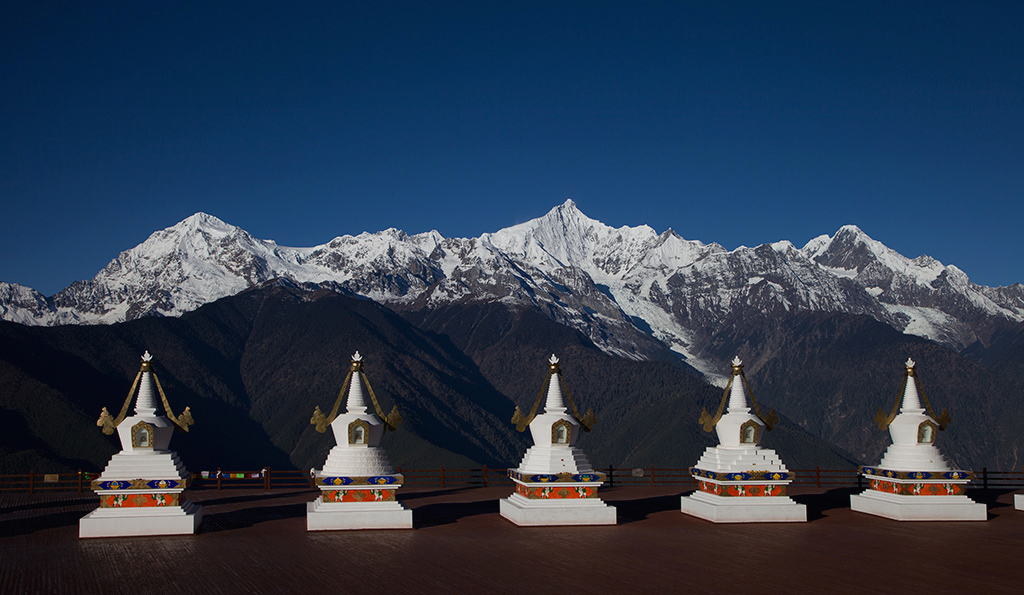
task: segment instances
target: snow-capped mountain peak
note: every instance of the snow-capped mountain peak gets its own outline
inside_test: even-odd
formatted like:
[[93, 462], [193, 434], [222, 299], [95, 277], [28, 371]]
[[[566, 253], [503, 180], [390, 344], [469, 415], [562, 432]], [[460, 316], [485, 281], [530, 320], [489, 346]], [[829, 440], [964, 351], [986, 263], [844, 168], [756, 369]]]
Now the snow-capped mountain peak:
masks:
[[486, 242], [498, 250], [537, 266], [568, 266], [580, 268], [596, 279], [624, 276], [638, 265], [658, 267], [675, 267], [685, 266], [701, 256], [708, 248], [701, 243], [685, 240], [669, 229], [660, 235], [648, 225], [612, 227], [584, 215], [571, 198], [542, 217], [483, 236]]
[[534, 264], [552, 266], [576, 266], [587, 268], [587, 261], [594, 248], [613, 232], [613, 228], [585, 216], [571, 199], [538, 218], [483, 236], [485, 243], [506, 254], [526, 259]]
[[966, 274], [953, 265], [947, 266], [926, 254], [910, 259], [872, 238], [853, 224], [839, 229], [833, 237], [820, 236], [811, 240], [801, 252], [837, 276], [853, 279], [881, 303], [898, 322], [896, 326], [907, 332], [923, 336], [959, 348], [968, 345], [981, 338], [968, 320], [980, 316], [993, 316], [1013, 320], [1024, 320], [1024, 311], [1014, 299], [1007, 300], [1003, 293], [971, 283]]
[[910, 260], [852, 225], [813, 239], [800, 249], [785, 241], [729, 251], [718, 244], [686, 240], [670, 229], [659, 234], [648, 225], [613, 227], [586, 216], [571, 199], [541, 217], [475, 238], [446, 238], [435, 230], [410, 236], [398, 229], [339, 236], [321, 245], [296, 249], [258, 238], [209, 214], [199, 213], [152, 235], [139, 245], [120, 254], [89, 281], [77, 282], [50, 299], [18, 285], [0, 283], [0, 318], [27, 324], [104, 324], [151, 315], [176, 315], [279, 277], [300, 286], [321, 287], [363, 296], [401, 308], [430, 308], [466, 302], [495, 301], [536, 308], [553, 319], [581, 330], [608, 352], [640, 359], [667, 347], [701, 368], [703, 344], [725, 325], [806, 310], [866, 314], [906, 332], [925, 336], [959, 349], [982, 337], [992, 319], [1024, 321], [1024, 287], [988, 288], [972, 284], [962, 271], [924, 255]]
[[202, 212], [197, 212], [168, 229], [178, 230], [184, 232], [191, 230], [206, 229], [216, 229], [226, 232], [230, 232], [240, 229], [237, 227], [229, 224], [220, 219], [215, 216]]

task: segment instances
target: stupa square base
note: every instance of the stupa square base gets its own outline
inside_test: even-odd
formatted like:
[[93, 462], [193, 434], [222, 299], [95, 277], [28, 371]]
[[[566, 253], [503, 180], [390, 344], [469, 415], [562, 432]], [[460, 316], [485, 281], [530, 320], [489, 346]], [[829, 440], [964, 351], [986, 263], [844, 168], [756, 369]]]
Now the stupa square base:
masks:
[[987, 505], [973, 502], [966, 496], [920, 496], [892, 494], [870, 489], [850, 497], [851, 509], [855, 511], [901, 521], [987, 521]]
[[368, 502], [355, 503], [343, 502], [339, 503], [324, 502], [320, 498], [307, 504], [307, 531], [332, 530], [385, 529], [413, 529], [413, 511], [406, 508], [396, 501]]
[[617, 509], [596, 498], [564, 499], [531, 499], [513, 493], [510, 497], [500, 500], [500, 515], [518, 526], [554, 526], [577, 525], [617, 525]]
[[1014, 503], [1015, 509], [1020, 510], [1024, 510], [1024, 494], [1014, 494]]
[[796, 502], [787, 496], [720, 496], [699, 491], [691, 495], [681, 497], [681, 512], [709, 521], [717, 523], [782, 522], [806, 522], [806, 506]]
[[91, 512], [81, 519], [79, 525], [79, 538], [85, 538], [169, 535], [188, 535], [195, 534], [203, 518], [202, 507], [186, 500], [181, 506], [167, 507], [100, 508]]

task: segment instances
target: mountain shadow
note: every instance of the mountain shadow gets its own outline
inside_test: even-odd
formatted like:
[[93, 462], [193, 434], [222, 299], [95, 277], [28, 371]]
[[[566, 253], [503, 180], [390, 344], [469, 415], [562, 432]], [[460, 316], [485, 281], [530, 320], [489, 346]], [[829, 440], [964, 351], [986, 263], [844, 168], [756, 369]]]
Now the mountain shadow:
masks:
[[888, 412], [898, 398], [907, 358], [915, 359], [919, 380], [936, 413], [948, 408], [952, 422], [935, 443], [954, 467], [1011, 469], [1021, 466], [1024, 440], [1019, 431], [1022, 421], [1018, 394], [1002, 372], [990, 370], [945, 347], [919, 337], [904, 334], [866, 316], [832, 313], [800, 313], [751, 326], [738, 319], [710, 339], [707, 349], [723, 359], [737, 353], [746, 363], [746, 374], [762, 406], [771, 406], [794, 421], [799, 427], [849, 453], [863, 464], [877, 464], [891, 441], [888, 432], [879, 430], [872, 420], [879, 407]]
[[373, 302], [325, 291], [307, 292], [272, 284], [229, 297], [177, 318], [152, 317], [108, 326], [31, 327], [0, 322], [0, 406], [22, 430], [14, 444], [0, 446], [4, 469], [29, 464], [54, 471], [68, 471], [80, 465], [101, 468], [120, 447], [115, 436], [104, 436], [94, 424], [101, 407], [119, 411], [135, 376], [142, 351], [149, 350], [156, 358], [155, 370], [175, 410], [190, 406], [196, 423], [188, 434], [177, 434], [171, 443], [191, 469], [307, 468], [320, 465], [334, 442], [331, 433], [317, 434], [308, 421], [316, 404], [329, 409], [341, 389], [351, 354], [360, 349], [366, 357], [366, 371], [385, 411], [397, 404], [405, 421], [384, 443], [394, 464], [409, 466], [503, 466], [516, 457], [525, 442], [501, 420], [512, 403], [486, 382], [473, 363], [449, 342], [420, 331], [391, 311]]
[[[684, 468], [695, 463], [705, 448], [718, 444], [715, 434], [703, 432], [697, 421], [703, 408], [715, 409], [723, 391], [708, 384], [679, 360], [633, 361], [611, 356], [598, 349], [584, 334], [552, 321], [537, 311], [496, 303], [441, 307], [428, 311], [402, 313], [423, 328], [447, 337], [475, 361], [485, 378], [527, 413], [544, 385], [547, 358], [553, 353], [561, 359], [563, 376], [581, 413], [592, 408], [598, 418], [592, 432], [583, 434], [579, 444], [596, 468], [627, 468], [645, 466]], [[795, 464], [808, 467], [841, 468], [854, 466], [847, 454], [786, 420], [769, 440], [786, 462], [792, 452]], [[505, 414], [511, 419], [512, 408]]]

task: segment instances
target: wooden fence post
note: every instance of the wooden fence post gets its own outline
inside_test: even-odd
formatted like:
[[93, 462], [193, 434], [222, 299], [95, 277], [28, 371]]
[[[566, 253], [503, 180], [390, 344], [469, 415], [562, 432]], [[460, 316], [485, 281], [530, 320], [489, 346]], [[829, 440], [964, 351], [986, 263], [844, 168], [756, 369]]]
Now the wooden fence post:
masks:
[[440, 470], [441, 472], [441, 486], [442, 488], [446, 487], [445, 484], [445, 469], [443, 465], [442, 465]]
[[614, 487], [613, 470], [613, 469], [612, 465], [609, 465], [607, 477], [608, 481], [609, 487]]
[[81, 469], [79, 469], [78, 472], [78, 492], [82, 494], [83, 488], [83, 477]]
[[30, 469], [29, 476], [29, 492], [30, 494], [34, 494], [34, 471]]
[[219, 466], [217, 469], [217, 490], [221, 490], [222, 488], [222, 482], [221, 475], [222, 477], [221, 469]]
[[987, 467], [983, 467], [982, 473], [983, 481], [983, 489], [987, 491], [988, 489], [988, 480]]
[[264, 490], [270, 490], [271, 487], [270, 483], [270, 471], [269, 467], [265, 467], [263, 475], [264, 475]]
[[483, 467], [483, 487], [488, 487], [487, 471], [487, 467], [485, 464]]
[[819, 489], [821, 486], [821, 479], [820, 466], [816, 466], [816, 485]]
[[656, 486], [655, 477], [655, 469], [653, 465], [652, 464], [651, 471], [651, 487], [655, 487]]

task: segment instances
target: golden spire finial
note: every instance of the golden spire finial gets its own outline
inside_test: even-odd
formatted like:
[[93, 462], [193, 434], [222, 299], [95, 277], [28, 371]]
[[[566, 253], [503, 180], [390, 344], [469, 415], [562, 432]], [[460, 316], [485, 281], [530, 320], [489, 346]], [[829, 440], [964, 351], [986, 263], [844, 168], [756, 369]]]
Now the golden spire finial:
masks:
[[553, 354], [548, 358], [549, 371], [533, 405], [528, 415], [524, 415], [518, 406], [516, 406], [511, 422], [516, 425], [516, 429], [522, 433], [535, 417], [539, 404], [550, 386], [550, 382], [555, 382], [551, 379], [552, 374], [557, 374], [565, 397], [568, 401], [574, 418], [578, 421], [584, 431], [589, 432], [596, 420], [592, 410], [588, 410], [587, 415], [581, 416], [565, 382], [560, 373], [560, 362], [558, 357]]
[[[351, 366], [329, 415], [324, 415], [320, 408], [316, 406], [310, 423], [315, 426], [317, 431], [323, 433], [330, 424], [336, 419], [340, 406], [355, 382], [360, 382], [359, 378], [355, 377], [356, 373], [362, 373], [363, 356], [357, 350], [351, 357]], [[362, 378], [369, 393], [372, 404], [377, 415], [385, 423], [385, 430], [396, 430], [397, 424], [401, 423], [402, 419], [395, 404], [390, 413], [385, 415], [382, 410], [368, 378], [364, 373]]]
[[767, 416], [762, 413], [743, 372], [743, 364], [741, 359], [736, 355], [731, 362], [732, 372], [716, 412], [713, 417], [704, 407], [698, 421], [706, 432], [711, 432], [721, 419], [730, 395], [730, 391], [737, 376], [740, 377], [741, 386], [746, 386], [747, 394], [750, 398], [757, 417], [762, 420], [769, 431], [773, 429], [777, 421], [777, 416], [772, 408]]
[[160, 383], [159, 379], [153, 369], [153, 356], [146, 350], [141, 357], [141, 367], [134, 380], [118, 416], [113, 419], [105, 407], [101, 409], [101, 415], [96, 425], [101, 427], [104, 433], [109, 435], [113, 433], [115, 428], [125, 419], [127, 412], [143, 374], [147, 372], [151, 373], [152, 379], [155, 384], [167, 417], [176, 427], [179, 432], [188, 432], [190, 426], [195, 424], [188, 406], [180, 416], [175, 416]]
[[940, 415], [936, 415], [916, 374], [916, 362], [909, 356], [905, 364], [905, 374], [904, 379], [891, 410], [887, 416], [880, 406], [874, 418], [880, 430], [886, 430], [896, 417], [908, 389], [908, 383], [915, 383], [920, 398], [923, 401], [927, 414], [937, 422], [940, 430], [944, 430], [950, 422], [948, 410], [944, 409]]

